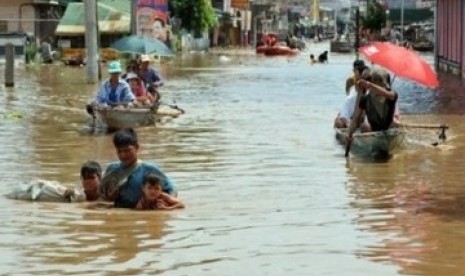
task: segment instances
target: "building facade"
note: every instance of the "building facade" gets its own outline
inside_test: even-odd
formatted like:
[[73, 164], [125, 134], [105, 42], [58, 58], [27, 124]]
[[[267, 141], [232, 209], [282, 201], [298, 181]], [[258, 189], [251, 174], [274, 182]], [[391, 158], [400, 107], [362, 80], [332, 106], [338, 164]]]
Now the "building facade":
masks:
[[34, 37], [39, 38], [53, 37], [55, 29], [64, 11], [65, 7], [57, 1], [45, 0], [17, 0], [13, 1], [9, 0], [0, 0], [0, 6], [2, 7], [0, 10], [0, 33], [26, 33]]
[[465, 26], [465, 1], [461, 0], [442, 0], [436, 2], [436, 47], [435, 51], [436, 61], [436, 66], [440, 71], [449, 72], [453, 74], [459, 75], [465, 78]]

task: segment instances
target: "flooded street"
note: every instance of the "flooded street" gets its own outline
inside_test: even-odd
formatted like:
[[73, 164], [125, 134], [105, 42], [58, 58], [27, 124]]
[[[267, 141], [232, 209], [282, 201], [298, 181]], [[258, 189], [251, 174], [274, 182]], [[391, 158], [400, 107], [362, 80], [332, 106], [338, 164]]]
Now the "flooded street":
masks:
[[[151, 127], [138, 128], [142, 160], [157, 162], [174, 180], [187, 209], [170, 212], [137, 212], [129, 210], [88, 210], [86, 205], [15, 201], [0, 197], [0, 255], [0, 274], [89, 275], [103, 274], [228, 275], [460, 275], [465, 257], [465, 196], [463, 163], [465, 127], [463, 123], [465, 99], [455, 80], [447, 80], [444, 85], [448, 89], [437, 92], [426, 90], [396, 78], [394, 87], [400, 94], [400, 108], [405, 121], [420, 123], [448, 123], [451, 127], [446, 145], [438, 147], [429, 146], [432, 133], [413, 129], [411, 135], [425, 144], [405, 149], [386, 162], [375, 162], [354, 157], [345, 159], [343, 147], [334, 139], [333, 120], [345, 97], [345, 79], [350, 74], [354, 55], [330, 55], [328, 64], [310, 64], [307, 57], [329, 49], [329, 44], [313, 45], [299, 56], [269, 58], [252, 55], [221, 57], [217, 55], [199, 54], [180, 57], [162, 66], [167, 82], [162, 92], [162, 101], [168, 104], [177, 103], [187, 114]], [[1, 177], [0, 194], [5, 194], [16, 184], [34, 178], [57, 180], [71, 186], [79, 185], [79, 170], [82, 162], [92, 158], [106, 165], [116, 159], [111, 134], [89, 133], [84, 105], [93, 95], [98, 86], [85, 85], [85, 68], [50, 65], [17, 69], [15, 89], [0, 88], [3, 98], [0, 108]], [[4, 67], [0, 67], [2, 85]]]

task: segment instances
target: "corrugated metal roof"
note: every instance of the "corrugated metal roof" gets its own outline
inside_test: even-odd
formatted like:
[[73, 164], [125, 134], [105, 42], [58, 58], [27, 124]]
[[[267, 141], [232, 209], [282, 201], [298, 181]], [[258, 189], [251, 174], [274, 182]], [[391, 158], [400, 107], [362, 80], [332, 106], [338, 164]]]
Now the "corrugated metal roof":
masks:
[[[99, 32], [104, 33], [130, 33], [130, 1], [124, 0], [99, 0], [97, 8]], [[67, 7], [65, 13], [59, 23], [55, 32], [56, 35], [81, 35], [85, 33], [85, 12], [84, 3], [70, 3]]]

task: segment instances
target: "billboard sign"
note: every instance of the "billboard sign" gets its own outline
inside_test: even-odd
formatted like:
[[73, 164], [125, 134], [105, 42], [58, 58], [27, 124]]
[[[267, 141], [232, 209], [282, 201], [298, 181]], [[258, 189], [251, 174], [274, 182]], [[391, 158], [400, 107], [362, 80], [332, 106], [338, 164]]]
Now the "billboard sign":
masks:
[[136, 9], [136, 15], [137, 35], [143, 35], [159, 39], [160, 40], [166, 42], [168, 38], [168, 31], [167, 27], [168, 21], [168, 0], [137, 0]]

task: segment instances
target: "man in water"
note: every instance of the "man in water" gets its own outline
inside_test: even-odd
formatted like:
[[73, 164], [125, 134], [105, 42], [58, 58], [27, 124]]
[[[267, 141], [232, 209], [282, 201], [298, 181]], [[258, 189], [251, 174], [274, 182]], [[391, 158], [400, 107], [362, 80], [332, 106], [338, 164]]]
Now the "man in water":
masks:
[[175, 194], [174, 182], [156, 165], [145, 162], [138, 159], [139, 144], [136, 132], [132, 129], [122, 129], [115, 133], [113, 141], [119, 161], [109, 165], [104, 174], [100, 188], [100, 195], [106, 200], [114, 201], [115, 207], [124, 208], [135, 208], [142, 195], [143, 177], [149, 173], [153, 173], [160, 177], [163, 181], [163, 192], [170, 194]]

